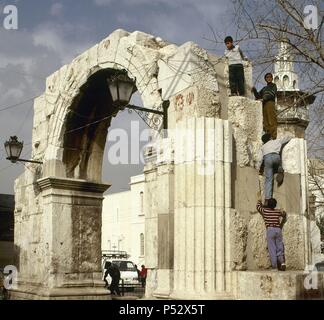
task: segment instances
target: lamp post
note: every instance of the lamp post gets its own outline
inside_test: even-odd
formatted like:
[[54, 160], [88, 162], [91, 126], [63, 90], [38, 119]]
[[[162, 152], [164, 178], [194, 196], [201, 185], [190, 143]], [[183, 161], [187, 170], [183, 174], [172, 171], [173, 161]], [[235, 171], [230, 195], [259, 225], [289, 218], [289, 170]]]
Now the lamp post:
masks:
[[27, 162], [31, 163], [42, 164], [42, 162], [33, 160], [20, 159], [20, 157], [23, 147], [23, 142], [18, 141], [18, 140], [17, 136], [11, 136], [8, 142], [7, 140], [4, 145], [7, 154], [7, 158], [5, 158], [13, 163], [20, 162]]
[[[169, 101], [163, 101], [162, 105], [163, 111], [155, 110], [137, 106], [129, 104], [132, 94], [136, 91], [135, 83], [128, 77], [126, 73], [122, 73], [118, 75], [108, 78], [107, 81], [108, 87], [111, 94], [112, 99], [114, 106], [118, 107], [120, 110], [124, 110], [125, 108], [137, 111], [141, 113], [150, 113], [162, 116], [163, 120], [163, 129], [167, 129], [168, 117], [167, 113], [169, 105]], [[142, 120], [146, 121], [145, 119]]]

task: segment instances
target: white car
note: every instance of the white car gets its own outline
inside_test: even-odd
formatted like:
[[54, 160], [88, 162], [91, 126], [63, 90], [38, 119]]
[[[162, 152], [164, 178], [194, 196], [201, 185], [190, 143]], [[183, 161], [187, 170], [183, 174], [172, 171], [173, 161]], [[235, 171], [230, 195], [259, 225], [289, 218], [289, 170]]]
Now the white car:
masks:
[[[113, 264], [117, 265], [120, 271], [121, 278], [120, 281], [120, 286], [123, 285], [126, 287], [134, 287], [134, 286], [139, 284], [138, 274], [134, 264], [132, 261], [124, 260], [118, 260], [112, 259], [114, 260], [108, 259], [103, 259], [103, 273], [104, 275], [105, 271], [104, 267], [106, 262], [109, 261]], [[110, 285], [111, 282], [111, 278], [108, 274], [107, 279], [107, 280]]]

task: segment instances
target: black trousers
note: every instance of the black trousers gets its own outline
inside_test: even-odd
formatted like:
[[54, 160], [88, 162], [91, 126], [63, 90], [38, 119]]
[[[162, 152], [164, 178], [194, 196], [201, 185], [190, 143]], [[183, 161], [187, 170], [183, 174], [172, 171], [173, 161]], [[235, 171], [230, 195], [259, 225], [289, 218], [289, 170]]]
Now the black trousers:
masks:
[[231, 92], [231, 94], [237, 94], [241, 96], [244, 96], [245, 92], [245, 84], [244, 73], [244, 69], [242, 64], [232, 64], [234, 65], [229, 65], [229, 80]]
[[119, 284], [119, 280], [121, 279], [117, 278], [113, 278], [109, 289], [110, 289], [111, 293], [112, 294], [117, 293], [115, 294], [120, 295]]

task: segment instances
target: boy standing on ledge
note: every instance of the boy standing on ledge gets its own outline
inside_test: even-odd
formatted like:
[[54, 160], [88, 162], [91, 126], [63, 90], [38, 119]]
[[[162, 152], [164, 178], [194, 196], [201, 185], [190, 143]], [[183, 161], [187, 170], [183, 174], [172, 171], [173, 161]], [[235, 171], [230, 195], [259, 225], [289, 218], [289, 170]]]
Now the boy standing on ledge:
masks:
[[244, 96], [245, 92], [245, 86], [244, 73], [243, 60], [246, 60], [241, 50], [238, 45], [234, 46], [233, 43], [233, 39], [231, 36], [227, 36], [224, 41], [226, 46], [225, 55], [228, 59], [229, 69], [229, 81], [230, 85], [231, 95], [235, 95]]
[[273, 76], [270, 72], [265, 75], [265, 80], [267, 84], [259, 93], [254, 86], [251, 91], [253, 92], [256, 99], [262, 99], [263, 113], [263, 123], [264, 131], [270, 134], [273, 140], [277, 138], [277, 116], [276, 111], [275, 104], [277, 93], [277, 87], [275, 83], [273, 83]]

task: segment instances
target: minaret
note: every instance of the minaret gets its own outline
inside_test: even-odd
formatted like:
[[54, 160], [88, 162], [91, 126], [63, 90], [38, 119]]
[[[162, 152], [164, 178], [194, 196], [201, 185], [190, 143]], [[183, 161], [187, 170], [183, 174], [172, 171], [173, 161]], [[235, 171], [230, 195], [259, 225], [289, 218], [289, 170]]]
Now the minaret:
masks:
[[297, 73], [294, 70], [293, 57], [287, 40], [280, 43], [279, 54], [275, 57], [274, 72], [274, 81], [276, 84], [278, 89], [277, 100], [278, 134], [279, 137], [288, 133], [293, 133], [297, 138], [305, 138], [305, 131], [309, 122], [309, 117], [308, 113], [309, 109], [309, 105], [313, 103], [315, 99], [315, 95], [311, 95], [306, 92], [302, 92], [299, 88], [299, 81]]

